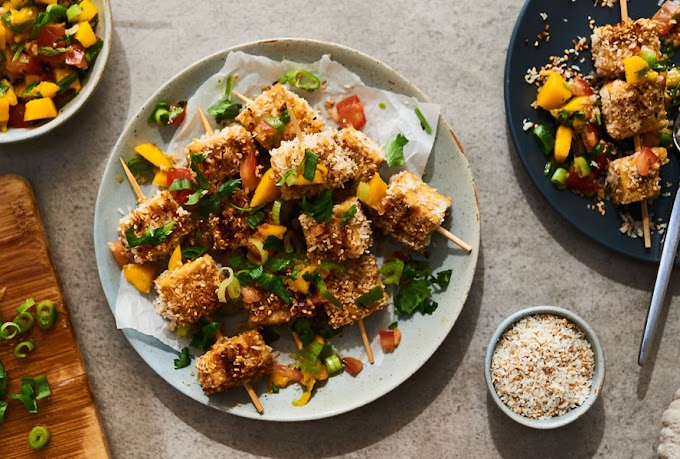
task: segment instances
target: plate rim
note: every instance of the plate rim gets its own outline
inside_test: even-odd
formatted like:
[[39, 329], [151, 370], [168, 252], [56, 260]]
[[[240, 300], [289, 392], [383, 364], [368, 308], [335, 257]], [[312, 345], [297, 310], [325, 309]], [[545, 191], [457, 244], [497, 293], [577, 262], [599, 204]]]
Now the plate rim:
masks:
[[[387, 388], [378, 395], [370, 399], [346, 404], [340, 409], [328, 409], [326, 413], [319, 414], [301, 415], [293, 419], [261, 416], [255, 412], [235, 412], [216, 404], [206, 403], [186, 392], [165, 377], [152, 359], [147, 359], [140, 349], [146, 346], [137, 336], [147, 337], [135, 330], [123, 329], [123, 334], [144, 362], [168, 384], [183, 394], [199, 403], [215, 408], [219, 411], [245, 418], [278, 422], [296, 422], [328, 418], [360, 408], [382, 397], [402, 384], [420, 369], [434, 354], [451, 332], [468, 299], [477, 268], [481, 237], [481, 216], [477, 189], [469, 162], [460, 142], [452, 129], [441, 113], [439, 118], [440, 128], [448, 132], [455, 147], [459, 152], [466, 171], [465, 175], [469, 178], [474, 205], [470, 219], [475, 221], [471, 224], [474, 234], [474, 240], [468, 241], [473, 247], [473, 252], [464, 256], [472, 258], [469, 262], [470, 275], [461, 286], [463, 292], [462, 305], [455, 319], [449, 320], [450, 326], [425, 359], [417, 364], [406, 376], [396, 376], [390, 381], [381, 380], [381, 385]], [[358, 56], [364, 62], [370, 62], [372, 66], [378, 66], [396, 76], [412, 89], [417, 98], [429, 102], [429, 98], [416, 86], [392, 67], [376, 58], [353, 48], [330, 42], [312, 39], [287, 37], [252, 41], [235, 45], [221, 50], [199, 59], [166, 81], [153, 92], [127, 122], [107, 158], [103, 176], [114, 161], [114, 152], [121, 150], [124, 135], [136, 120], [144, 118], [143, 114], [153, 102], [173, 85], [174, 81], [183, 75], [192, 73], [207, 63], [219, 58], [224, 59], [229, 53], [264, 46], [274, 42], [296, 46], [312, 45], [329, 49], [325, 54], [338, 50]], [[100, 280], [100, 285], [104, 291], [109, 308], [113, 314], [115, 303], [115, 295], [113, 305], [104, 286], [106, 280], [100, 266], [100, 257], [107, 254], [98, 235], [99, 219], [99, 209], [103, 208], [103, 191], [104, 181], [102, 178], [95, 205], [94, 228], [95, 249]], [[445, 152], [447, 156], [456, 152]]]

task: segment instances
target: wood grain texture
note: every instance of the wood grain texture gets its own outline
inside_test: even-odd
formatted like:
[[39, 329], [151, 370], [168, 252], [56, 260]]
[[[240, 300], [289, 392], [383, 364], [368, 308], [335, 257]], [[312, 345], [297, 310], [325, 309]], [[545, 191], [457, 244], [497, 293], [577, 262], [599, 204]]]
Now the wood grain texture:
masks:
[[[4, 423], [0, 425], [0, 458], [54, 458], [58, 457], [81, 458], [110, 458], [108, 447], [98, 415], [78, 346], [69, 318], [58, 276], [51, 259], [45, 234], [30, 185], [24, 178], [16, 175], [0, 175], [0, 288], [6, 288], [5, 296], [0, 300], [0, 320], [9, 321], [17, 314], [16, 307], [30, 297], [37, 301], [50, 300], [56, 304], [60, 314], [53, 328], [44, 332], [36, 326], [20, 339], [31, 339], [35, 344], [35, 350], [25, 359], [14, 358], [13, 349], [19, 340], [0, 341], [0, 358], [8, 374], [8, 392], [20, 392], [21, 377], [46, 374], [52, 390], [51, 397], [38, 401], [38, 414], [30, 414], [19, 400], [10, 400]], [[46, 425], [52, 436], [46, 448], [37, 452], [30, 450], [27, 441], [28, 434], [35, 425]]]

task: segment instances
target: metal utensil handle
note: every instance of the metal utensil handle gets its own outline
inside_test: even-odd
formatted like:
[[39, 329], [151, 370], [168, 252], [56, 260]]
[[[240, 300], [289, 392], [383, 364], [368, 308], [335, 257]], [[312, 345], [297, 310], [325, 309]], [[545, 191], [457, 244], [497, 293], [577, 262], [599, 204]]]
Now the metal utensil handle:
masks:
[[676, 194], [668, 226], [656, 280], [648, 313], [641, 342], [638, 364], [643, 367], [650, 353], [654, 340], [655, 332], [658, 324], [658, 320], [663, 304], [674, 262], [680, 238], [680, 189]]

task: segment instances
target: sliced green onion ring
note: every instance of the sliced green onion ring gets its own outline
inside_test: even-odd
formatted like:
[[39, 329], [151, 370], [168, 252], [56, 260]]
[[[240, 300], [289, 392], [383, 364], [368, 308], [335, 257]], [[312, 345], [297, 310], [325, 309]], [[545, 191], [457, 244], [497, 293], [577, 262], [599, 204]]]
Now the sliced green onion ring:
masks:
[[48, 329], [52, 327], [56, 319], [57, 315], [57, 311], [54, 304], [50, 301], [42, 301], [36, 306], [36, 310], [37, 320], [39, 328], [44, 330]]
[[1, 425], [4, 421], [4, 418], [6, 410], [8, 406], [8, 402], [6, 401], [0, 401], [0, 423]]
[[258, 261], [249, 251], [248, 255], [248, 259], [253, 263], [259, 265], [264, 265], [268, 258], [268, 251], [264, 249], [262, 241], [256, 238], [249, 238], [247, 242], [254, 247], [259, 253], [260, 258]]
[[287, 73], [277, 81], [280, 83], [288, 83], [297, 88], [306, 90], [310, 92], [317, 90], [321, 87], [321, 81], [316, 75], [306, 70], [301, 69], [299, 70], [293, 70]]
[[303, 177], [309, 181], [313, 181], [315, 176], [316, 168], [318, 161], [318, 156], [312, 151], [307, 149], [304, 153], [304, 159]]
[[17, 309], [18, 313], [22, 313], [27, 311], [29, 309], [34, 305], [35, 305], [35, 301], [32, 299], [27, 299], [25, 302], [20, 305]]
[[23, 359], [27, 357], [29, 353], [33, 351], [35, 347], [33, 341], [27, 340], [19, 343], [14, 349], [14, 357]]
[[221, 303], [225, 303], [228, 301], [226, 297], [226, 292], [227, 288], [236, 278], [233, 269], [229, 267], [224, 267], [219, 270], [225, 274], [225, 279], [220, 282], [217, 293], [218, 295], [218, 299]]
[[374, 303], [384, 298], [383, 288], [379, 286], [375, 286], [365, 293], [361, 295], [355, 299], [355, 304], [361, 308], [369, 306]]
[[281, 222], [280, 215], [282, 206], [282, 202], [280, 199], [276, 199], [278, 200], [275, 200], [272, 206], [272, 210], [271, 212], [273, 223], [280, 226]]
[[[17, 336], [17, 334], [21, 332], [21, 329], [19, 325], [13, 322], [6, 322], [0, 326], [0, 339], [7, 340], [12, 339]], [[13, 331], [9, 330], [13, 328]]]
[[48, 443], [50, 439], [50, 433], [46, 426], [35, 426], [30, 432], [28, 438], [28, 443], [31, 448], [35, 450], [41, 449], [45, 447]]
[[329, 374], [333, 374], [338, 372], [342, 370], [343, 366], [341, 361], [339, 357], [335, 354], [334, 354], [325, 358], [324, 362]]
[[317, 281], [317, 285], [320, 293], [322, 297], [323, 297], [336, 307], [341, 308], [343, 307], [342, 303], [330, 292], [329, 292], [325, 283], [320, 277]]
[[241, 286], [239, 280], [234, 275], [234, 280], [228, 285], [227, 286], [227, 292], [228, 296], [232, 299], [238, 299], [241, 295]]
[[34, 388], [36, 393], [36, 400], [40, 400], [47, 397], [51, 395], [51, 389], [47, 380], [47, 376], [43, 374], [35, 377], [33, 381]]
[[428, 134], [432, 134], [432, 130], [431, 127], [426, 119], [418, 107], [415, 107], [415, 112], [419, 120], [424, 131]]
[[396, 259], [391, 261], [384, 263], [380, 270], [382, 277], [383, 284], [388, 285], [398, 285], [401, 279], [404, 267], [404, 263], [401, 259]]
[[18, 325], [20, 329], [20, 334], [23, 334], [27, 332], [33, 327], [35, 320], [34, 316], [28, 311], [25, 311], [20, 313], [11, 321]]

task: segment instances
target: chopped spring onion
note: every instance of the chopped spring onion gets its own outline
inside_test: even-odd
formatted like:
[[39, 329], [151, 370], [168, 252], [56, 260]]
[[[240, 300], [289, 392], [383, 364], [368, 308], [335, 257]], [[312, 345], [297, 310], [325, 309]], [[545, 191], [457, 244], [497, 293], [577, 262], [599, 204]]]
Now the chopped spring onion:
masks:
[[37, 320], [39, 328], [45, 330], [50, 328], [53, 326], [57, 316], [57, 311], [54, 304], [50, 301], [42, 301], [37, 305], [36, 310]]
[[285, 124], [278, 118], [274, 117], [266, 117], [262, 120], [278, 132], [282, 132], [285, 128]]
[[21, 342], [15, 347], [14, 352], [14, 356], [17, 358], [26, 358], [30, 352], [34, 351], [34, 342], [27, 340]]
[[339, 357], [335, 354], [334, 354], [325, 358], [324, 362], [329, 374], [333, 374], [338, 372], [342, 370], [343, 366], [341, 361]]
[[167, 125], [169, 120], [170, 114], [170, 107], [168, 102], [162, 101], [156, 104], [151, 114], [148, 119], [148, 122], [154, 122], [160, 126]]
[[360, 307], [366, 307], [384, 298], [383, 287], [377, 286], [371, 289], [367, 292], [363, 294], [355, 299], [355, 304]]
[[29, 412], [30, 413], [34, 414], [38, 412], [36, 397], [35, 391], [33, 387], [34, 378], [22, 378], [21, 393], [12, 393], [8, 395], [9, 398], [21, 401]]
[[604, 146], [600, 143], [598, 143], [592, 148], [590, 152], [590, 156], [593, 158], [599, 158], [604, 151]]
[[589, 176], [591, 172], [591, 169], [586, 158], [581, 156], [574, 158], [574, 168], [578, 176], [582, 178]]
[[321, 82], [318, 77], [309, 71], [300, 69], [301, 70], [294, 70], [290, 71], [280, 78], [279, 78], [278, 82], [283, 84], [288, 83], [297, 88], [306, 90], [310, 92], [317, 90], [321, 87]]
[[554, 149], [555, 143], [555, 139], [551, 130], [548, 126], [539, 124], [534, 126], [532, 133], [538, 141], [540, 147], [544, 154], [550, 154]]
[[340, 219], [340, 224], [345, 225], [356, 215], [357, 211], [357, 207], [353, 204], [344, 214]]
[[386, 104], [381, 102], [380, 104], [379, 102], [379, 108], [382, 109], [386, 109]]
[[273, 222], [273, 223], [277, 225], [281, 224], [280, 212], [281, 214], [282, 200], [278, 199], [273, 202], [271, 213]]
[[264, 249], [262, 241], [256, 238], [249, 238], [247, 242], [249, 249], [251, 245], [258, 253], [257, 257], [250, 249], [248, 252], [248, 259], [254, 264], [261, 265], [265, 264], [268, 258], [268, 251]]
[[304, 153], [304, 157], [303, 164], [304, 162], [303, 177], [309, 181], [313, 181], [315, 176], [316, 168], [318, 161], [318, 156], [313, 151], [306, 149]]
[[7, 388], [7, 374], [4, 370], [4, 368], [1, 362], [0, 363], [0, 399], [2, 399], [6, 398], [7, 394], [6, 392]]
[[432, 130], [428, 122], [418, 107], [415, 107], [415, 112], [421, 124], [422, 129], [428, 134], [432, 134]]
[[330, 292], [328, 290], [326, 285], [324, 281], [319, 277], [317, 280], [317, 284], [320, 295], [323, 297], [336, 307], [342, 308], [343, 306], [341, 302]]
[[399, 284], [403, 271], [404, 267], [404, 263], [401, 259], [396, 259], [383, 264], [380, 270], [382, 277], [383, 284], [388, 285], [395, 285]]
[[551, 181], [558, 189], [562, 189], [566, 188], [566, 181], [568, 173], [567, 169], [561, 168], [557, 168], [551, 177]]
[[32, 299], [27, 299], [25, 302], [20, 305], [17, 309], [18, 313], [22, 313], [27, 311], [29, 309], [34, 305], [35, 305], [35, 301]]
[[21, 332], [21, 329], [19, 325], [13, 322], [6, 322], [0, 326], [0, 338], [4, 340], [8, 340], [13, 338], [17, 336], [17, 334]]
[[332, 272], [343, 272], [345, 269], [343, 265], [336, 261], [332, 260], [323, 260], [319, 265], [316, 271], [324, 277]]
[[36, 450], [44, 448], [50, 440], [50, 433], [46, 426], [35, 426], [30, 432], [28, 438], [28, 443], [31, 448], [32, 449]]
[[646, 61], [649, 66], [654, 66], [657, 60], [657, 56], [655, 51], [646, 46], [642, 46], [642, 47], [639, 54], [642, 59]]
[[51, 390], [47, 380], [47, 376], [43, 374], [38, 376], [33, 379], [33, 386], [35, 390], [36, 394], [36, 400], [40, 400], [47, 397], [51, 395]]
[[176, 335], [180, 337], [189, 337], [190, 335], [191, 330], [191, 326], [184, 326], [182, 327], [178, 327], [176, 331]]
[[547, 161], [544, 168], [544, 176], [548, 176], [549, 175], [553, 165], [551, 161]]
[[324, 347], [323, 343], [313, 340], [306, 346], [299, 350], [296, 356], [295, 367], [303, 372], [314, 376], [318, 374], [320, 370], [318, 359], [320, 354]]
[[18, 325], [20, 330], [19, 333], [23, 334], [29, 331], [33, 327], [35, 320], [34, 316], [28, 311], [25, 311], [18, 314], [12, 321], [13, 322]]
[[1, 425], [4, 421], [4, 418], [6, 410], [8, 406], [8, 402], [6, 401], [0, 401], [0, 423]]
[[81, 14], [82, 10], [79, 5], [75, 4], [73, 4], [67, 9], [66, 14], [68, 22], [73, 23], [75, 18]]
[[219, 270], [225, 273], [225, 279], [220, 283], [217, 291], [218, 299], [222, 304], [227, 302], [226, 294], [227, 288], [236, 278], [233, 269], [229, 267], [224, 267]]
[[663, 147], [667, 148], [672, 146], [673, 144], [673, 138], [672, 134], [665, 132], [661, 131], [663, 132], [660, 132], [659, 137], [660, 146]]

